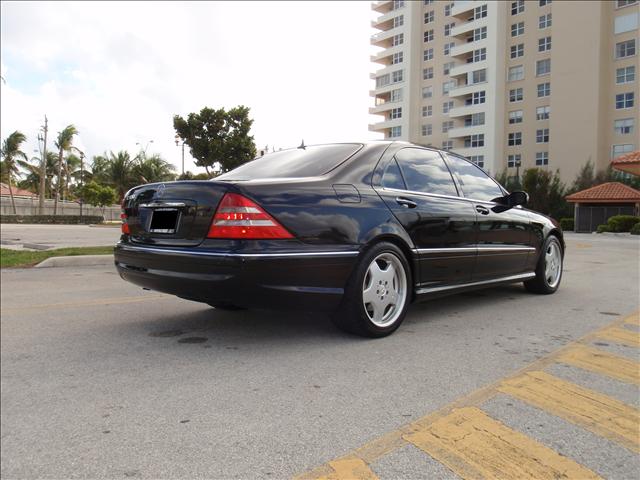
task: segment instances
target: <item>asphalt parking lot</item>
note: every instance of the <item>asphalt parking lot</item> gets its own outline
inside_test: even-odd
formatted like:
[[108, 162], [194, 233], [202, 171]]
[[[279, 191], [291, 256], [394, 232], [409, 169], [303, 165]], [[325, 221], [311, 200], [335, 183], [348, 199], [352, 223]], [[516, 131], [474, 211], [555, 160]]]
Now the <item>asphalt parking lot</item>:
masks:
[[48, 225], [2, 224], [0, 230], [0, 244], [2, 248], [17, 249], [46, 250], [56, 248], [98, 246], [106, 246], [115, 244], [120, 236], [120, 228], [111, 226], [67, 225]]
[[[495, 472], [475, 456], [474, 444], [485, 457], [501, 449], [477, 434], [479, 425], [507, 444], [518, 444], [518, 456], [501, 459], [503, 464], [529, 465], [533, 458], [546, 458], [550, 465], [514, 471], [520, 478], [552, 478], [554, 472], [571, 477], [638, 478], [640, 471], [638, 427], [638, 322], [631, 314], [639, 309], [640, 238], [568, 234], [564, 281], [556, 295], [536, 297], [517, 285], [458, 295], [413, 306], [401, 328], [391, 337], [372, 341], [343, 334], [318, 314], [253, 311], [223, 312], [198, 304], [139, 289], [122, 281], [111, 267], [97, 267], [2, 270], [1, 277], [1, 474], [3, 478], [336, 478], [466, 478]], [[587, 422], [588, 407], [580, 417], [561, 408], [591, 394], [605, 420]], [[552, 374], [560, 401], [550, 407], [522, 381], [547, 381]], [[432, 440], [470, 424], [470, 443], [462, 449]], [[575, 349], [596, 348], [606, 357], [599, 370], [576, 360]], [[606, 412], [612, 410], [617, 423], [606, 430]], [[613, 327], [576, 341], [613, 323]]]

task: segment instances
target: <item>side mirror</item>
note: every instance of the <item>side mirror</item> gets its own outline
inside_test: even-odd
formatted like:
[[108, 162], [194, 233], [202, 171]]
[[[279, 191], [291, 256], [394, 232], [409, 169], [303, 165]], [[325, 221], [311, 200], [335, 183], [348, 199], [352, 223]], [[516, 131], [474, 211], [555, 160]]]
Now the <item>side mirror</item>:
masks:
[[515, 191], [505, 196], [496, 198], [492, 200], [494, 202], [500, 205], [493, 208], [497, 212], [505, 211], [516, 206], [521, 205], [526, 205], [528, 201], [529, 197], [527, 193], [522, 191]]

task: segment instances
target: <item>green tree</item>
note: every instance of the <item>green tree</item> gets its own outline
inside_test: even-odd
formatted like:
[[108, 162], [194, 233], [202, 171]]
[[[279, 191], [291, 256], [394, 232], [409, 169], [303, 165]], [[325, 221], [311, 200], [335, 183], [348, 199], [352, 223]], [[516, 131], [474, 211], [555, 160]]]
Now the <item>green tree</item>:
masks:
[[[32, 191], [40, 191], [41, 161], [41, 157], [33, 157], [30, 161], [21, 160], [17, 161], [25, 176], [18, 184], [19, 187]], [[47, 160], [45, 168], [47, 173], [45, 180], [45, 186], [44, 193], [45, 197], [51, 198], [53, 190], [52, 187], [53, 176], [57, 163], [58, 157], [55, 152], [49, 151], [47, 154]]]
[[21, 150], [21, 146], [26, 140], [26, 136], [22, 133], [18, 131], [15, 131], [5, 139], [2, 146], [1, 153], [3, 160], [3, 170], [7, 180], [14, 215], [17, 214], [13, 192], [13, 177], [19, 175], [18, 162], [19, 158], [25, 160], [29, 157]]
[[520, 177], [513, 175], [514, 176], [509, 175], [507, 169], [504, 169], [501, 173], [496, 176], [496, 179], [506, 190], [510, 192], [522, 190], [522, 186]]
[[149, 156], [148, 157], [143, 151], [135, 160], [132, 170], [133, 177], [140, 183], [150, 183], [172, 181], [176, 179], [175, 167], [160, 156], [156, 154]]
[[212, 174], [205, 173], [201, 173], [195, 174], [194, 173], [190, 171], [186, 171], [185, 173], [180, 175], [177, 179], [178, 180], [208, 180], [214, 177]]
[[528, 192], [530, 199], [527, 207], [555, 218], [560, 218], [572, 216], [572, 206], [568, 204], [564, 198], [565, 194], [565, 185], [560, 181], [559, 170], [553, 173], [547, 170], [536, 168], [531, 168], [524, 171], [522, 182], [524, 191]]
[[109, 186], [101, 185], [93, 181], [92, 181], [83, 186], [83, 187], [79, 192], [84, 202], [94, 206], [100, 207], [104, 217], [104, 211], [105, 207], [112, 205], [117, 201], [117, 194], [116, 190]]
[[223, 107], [217, 110], [205, 107], [198, 113], [190, 113], [186, 120], [177, 114], [173, 116], [173, 125], [178, 135], [190, 148], [190, 153], [196, 160], [196, 166], [204, 167], [209, 174], [215, 163], [220, 163], [223, 173], [253, 159], [257, 153], [253, 137], [249, 135], [250, 130], [253, 120], [249, 118], [249, 107], [239, 106], [226, 111]]
[[93, 178], [96, 182], [112, 186], [116, 191], [120, 202], [122, 200], [126, 191], [138, 183], [135, 178], [133, 170], [134, 166], [134, 161], [126, 151], [119, 151], [117, 154], [112, 151], [107, 155], [94, 157], [92, 164]]
[[56, 193], [54, 199], [54, 210], [53, 214], [56, 215], [58, 202], [60, 198], [60, 190], [62, 185], [63, 159], [64, 153], [71, 149], [73, 142], [73, 137], [79, 133], [74, 125], [70, 124], [59, 133], [55, 143], [56, 148], [58, 148], [58, 163], [57, 172]]

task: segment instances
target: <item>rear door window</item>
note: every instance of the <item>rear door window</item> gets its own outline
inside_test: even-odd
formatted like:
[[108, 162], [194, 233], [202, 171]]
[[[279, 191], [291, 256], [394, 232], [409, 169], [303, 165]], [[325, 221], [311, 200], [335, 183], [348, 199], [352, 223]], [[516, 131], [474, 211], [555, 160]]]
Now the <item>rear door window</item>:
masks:
[[447, 166], [440, 155], [436, 152], [414, 148], [405, 148], [396, 153], [395, 157], [399, 165], [407, 185], [408, 190], [419, 192], [452, 196], [458, 196], [456, 187], [450, 172]]
[[392, 159], [386, 167], [382, 177], [382, 187], [402, 190], [406, 190], [407, 188], [401, 173], [398, 165], [395, 159]]
[[447, 160], [460, 186], [465, 197], [472, 199], [484, 201], [490, 201], [504, 195], [501, 189], [496, 182], [477, 166], [466, 160], [452, 155], [447, 155]]

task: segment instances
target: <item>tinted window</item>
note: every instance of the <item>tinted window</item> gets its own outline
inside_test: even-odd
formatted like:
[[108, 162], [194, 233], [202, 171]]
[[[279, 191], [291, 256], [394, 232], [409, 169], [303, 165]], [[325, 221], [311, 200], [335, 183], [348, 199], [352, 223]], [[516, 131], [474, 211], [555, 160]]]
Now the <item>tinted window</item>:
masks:
[[336, 144], [332, 145], [323, 145], [292, 149], [271, 153], [247, 163], [237, 168], [215, 178], [215, 180], [246, 180], [266, 178], [311, 177], [325, 174], [340, 164], [357, 151], [362, 146], [359, 144]]
[[409, 190], [413, 191], [445, 195], [457, 196], [457, 191], [450, 173], [446, 165], [438, 153], [414, 148], [407, 148], [401, 150], [396, 154], [396, 158], [401, 169]]
[[382, 186], [384, 187], [405, 190], [407, 189], [396, 160], [392, 159], [385, 169], [382, 179]]
[[480, 200], [489, 201], [493, 199], [504, 195], [498, 184], [479, 168], [467, 161], [454, 156], [448, 155], [447, 157], [449, 164], [452, 168], [453, 172], [461, 187], [465, 197]]

